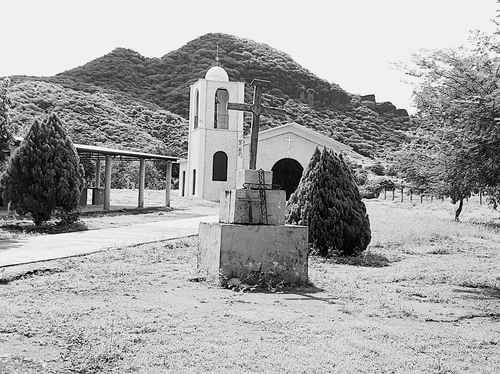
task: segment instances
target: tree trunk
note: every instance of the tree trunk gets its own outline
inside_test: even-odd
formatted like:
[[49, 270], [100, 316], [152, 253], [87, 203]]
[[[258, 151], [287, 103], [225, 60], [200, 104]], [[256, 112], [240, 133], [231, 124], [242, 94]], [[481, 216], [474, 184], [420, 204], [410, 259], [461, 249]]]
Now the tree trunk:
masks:
[[459, 201], [459, 205], [455, 213], [455, 221], [459, 222], [460, 221], [459, 217], [461, 213], [463, 206], [463, 199], [462, 197]]

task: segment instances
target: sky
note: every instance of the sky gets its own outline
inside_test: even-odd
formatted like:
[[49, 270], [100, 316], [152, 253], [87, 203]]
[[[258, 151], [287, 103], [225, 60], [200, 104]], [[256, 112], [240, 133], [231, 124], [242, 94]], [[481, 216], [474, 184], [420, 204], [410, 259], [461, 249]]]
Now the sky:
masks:
[[492, 21], [499, 6], [496, 0], [289, 0], [198, 0], [140, 0], [0, 0], [1, 15], [0, 28], [0, 76], [19, 74], [49, 76], [80, 65], [105, 54], [118, 47], [130, 48], [148, 57], [159, 57], [208, 32], [222, 32], [266, 43], [289, 54], [300, 64], [322, 78], [336, 83], [349, 92], [357, 94], [375, 94], [378, 101], [392, 101], [396, 106], [412, 110], [411, 86], [404, 82], [404, 73], [393, 64], [409, 61], [412, 55], [422, 49], [433, 49], [455, 47], [466, 41], [469, 30], [477, 29], [492, 33], [495, 28]]

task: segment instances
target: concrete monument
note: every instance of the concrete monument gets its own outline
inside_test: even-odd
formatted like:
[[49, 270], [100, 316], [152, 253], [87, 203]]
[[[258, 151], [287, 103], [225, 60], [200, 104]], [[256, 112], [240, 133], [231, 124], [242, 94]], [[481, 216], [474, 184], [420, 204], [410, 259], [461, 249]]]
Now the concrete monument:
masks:
[[258, 137], [260, 114], [266, 111], [276, 111], [277, 109], [265, 107], [261, 102], [262, 85], [266, 82], [254, 80], [254, 100], [252, 104], [227, 102], [227, 109], [231, 110], [251, 112], [253, 117], [251, 135], [249, 169], [242, 169], [237, 172], [237, 189], [221, 191], [219, 223], [200, 223], [199, 235], [200, 241], [197, 257], [197, 265], [199, 274], [216, 283], [222, 283], [236, 277], [246, 283], [268, 280], [275, 282], [282, 281], [290, 285], [305, 284], [308, 280], [308, 230], [306, 226], [283, 225], [286, 209], [286, 196], [284, 190], [272, 188], [272, 171], [256, 170]]

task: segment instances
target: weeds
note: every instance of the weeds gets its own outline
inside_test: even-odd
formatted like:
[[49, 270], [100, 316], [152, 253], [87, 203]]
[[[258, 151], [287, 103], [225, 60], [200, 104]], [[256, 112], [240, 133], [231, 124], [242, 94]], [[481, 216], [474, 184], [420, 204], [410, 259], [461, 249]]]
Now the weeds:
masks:
[[92, 338], [88, 335], [87, 330], [81, 329], [74, 332], [67, 338], [65, 347], [61, 353], [61, 358], [70, 372], [82, 374], [88, 374], [101, 373], [124, 358], [125, 348], [116, 342], [114, 329], [112, 327], [107, 339]]

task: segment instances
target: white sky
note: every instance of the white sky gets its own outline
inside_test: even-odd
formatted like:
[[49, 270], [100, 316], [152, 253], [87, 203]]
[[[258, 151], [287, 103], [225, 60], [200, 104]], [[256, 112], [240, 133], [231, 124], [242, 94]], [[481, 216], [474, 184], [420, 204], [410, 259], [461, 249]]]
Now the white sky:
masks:
[[491, 21], [498, 6], [495, 0], [313, 0], [306, 1], [281, 0], [206, 0], [202, 1], [180, 0], [171, 1], [163, 0], [0, 0], [0, 76], [17, 74], [36, 75], [51, 75], [81, 65], [118, 47], [130, 48], [148, 57], [159, 57], [208, 32], [223, 32], [264, 42], [291, 55], [294, 59], [320, 77], [339, 84], [349, 92], [362, 94], [375, 93], [378, 101], [388, 100], [400, 107], [409, 108], [411, 100], [411, 87], [402, 82], [404, 78], [401, 72], [392, 67], [393, 62], [409, 60], [411, 54], [422, 48], [435, 48], [452, 47], [465, 42], [469, 29], [479, 29], [490, 32], [495, 29]]

